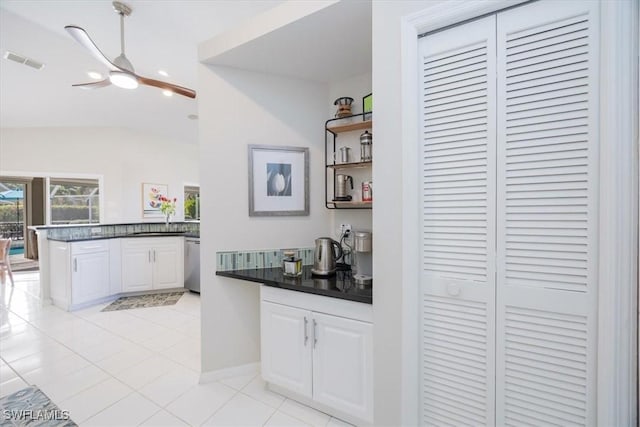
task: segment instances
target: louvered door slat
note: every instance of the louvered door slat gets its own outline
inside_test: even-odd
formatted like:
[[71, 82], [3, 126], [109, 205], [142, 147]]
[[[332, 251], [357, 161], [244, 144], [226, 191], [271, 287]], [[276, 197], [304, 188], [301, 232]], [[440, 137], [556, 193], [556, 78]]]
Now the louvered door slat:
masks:
[[492, 195], [495, 184], [495, 39], [495, 17], [469, 23], [469, 32], [445, 31], [427, 37], [421, 42], [422, 110], [422, 209], [421, 213], [422, 233], [421, 381], [422, 425], [491, 425], [494, 418], [494, 294], [495, 200]]
[[595, 310], [596, 278], [594, 268], [597, 171], [597, 131], [594, 125], [597, 114], [597, 4], [589, 2], [550, 2], [542, 1], [516, 8], [498, 15], [497, 34], [498, 88], [498, 158], [497, 241], [498, 258], [497, 281], [497, 424], [514, 425], [594, 425]]

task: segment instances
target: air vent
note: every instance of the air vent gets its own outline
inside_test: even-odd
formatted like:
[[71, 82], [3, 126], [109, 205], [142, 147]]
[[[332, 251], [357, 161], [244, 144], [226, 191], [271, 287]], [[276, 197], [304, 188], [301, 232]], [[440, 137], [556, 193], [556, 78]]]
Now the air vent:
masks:
[[4, 58], [12, 61], [20, 63], [39, 70], [43, 68], [44, 64], [42, 63], [10, 51], [5, 51]]

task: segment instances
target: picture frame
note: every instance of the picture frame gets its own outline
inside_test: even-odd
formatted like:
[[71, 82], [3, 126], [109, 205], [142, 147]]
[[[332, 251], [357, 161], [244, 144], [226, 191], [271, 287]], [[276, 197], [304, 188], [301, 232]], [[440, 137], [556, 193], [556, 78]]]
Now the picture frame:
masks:
[[273, 146], [258, 145], [248, 145], [248, 185], [249, 217], [270, 216], [309, 216], [309, 149], [305, 147]]
[[142, 183], [142, 202], [143, 218], [150, 218], [163, 217], [160, 207], [159, 197], [163, 195], [168, 197], [168, 185], [164, 184]]
[[364, 120], [366, 120], [371, 119], [372, 115], [373, 107], [373, 98], [372, 93], [370, 93], [362, 98], [362, 112], [363, 110]]

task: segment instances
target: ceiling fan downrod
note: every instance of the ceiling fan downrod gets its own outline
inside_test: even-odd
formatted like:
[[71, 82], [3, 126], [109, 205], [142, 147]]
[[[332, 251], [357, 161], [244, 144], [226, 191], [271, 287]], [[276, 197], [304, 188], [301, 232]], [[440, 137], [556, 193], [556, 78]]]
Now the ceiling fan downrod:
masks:
[[125, 49], [124, 18], [130, 15], [132, 11], [131, 7], [119, 1], [113, 1], [114, 11], [120, 15], [121, 50], [121, 54], [114, 59], [114, 64], [123, 69], [130, 72], [131, 74], [119, 71], [110, 71], [110, 81], [117, 86], [129, 89], [134, 89], [138, 87], [138, 79], [133, 74], [135, 71], [133, 66], [126, 56]]

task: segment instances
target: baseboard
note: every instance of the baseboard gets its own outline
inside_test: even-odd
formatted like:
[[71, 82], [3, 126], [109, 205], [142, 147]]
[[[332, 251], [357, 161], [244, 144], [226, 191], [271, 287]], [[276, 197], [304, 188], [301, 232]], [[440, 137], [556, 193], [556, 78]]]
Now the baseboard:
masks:
[[260, 363], [258, 362], [218, 370], [203, 372], [200, 374], [200, 378], [199, 383], [202, 384], [208, 383], [231, 377], [243, 375], [247, 375], [258, 374], [260, 371]]

